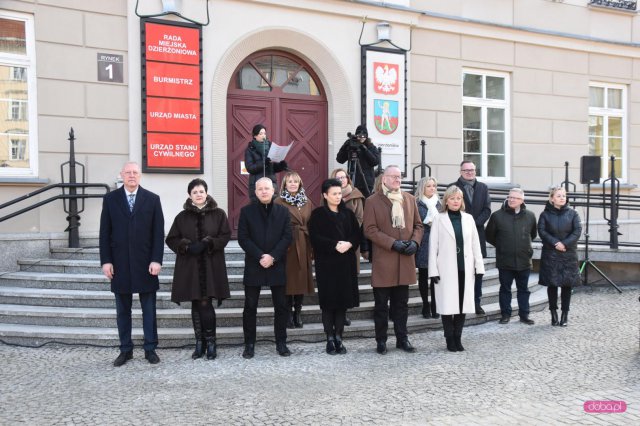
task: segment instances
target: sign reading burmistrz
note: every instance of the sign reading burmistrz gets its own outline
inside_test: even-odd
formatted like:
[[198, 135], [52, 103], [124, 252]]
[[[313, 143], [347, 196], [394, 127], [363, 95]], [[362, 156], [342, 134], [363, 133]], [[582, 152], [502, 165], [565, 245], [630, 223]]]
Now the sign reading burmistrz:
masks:
[[98, 81], [117, 83], [123, 83], [123, 66], [124, 64], [123, 55], [117, 55], [105, 53], [97, 53], [98, 75]]

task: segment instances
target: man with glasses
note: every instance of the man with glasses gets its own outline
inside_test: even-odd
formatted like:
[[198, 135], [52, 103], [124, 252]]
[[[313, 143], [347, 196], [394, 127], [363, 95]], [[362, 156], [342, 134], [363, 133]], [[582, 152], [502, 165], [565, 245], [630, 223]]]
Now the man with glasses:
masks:
[[519, 188], [512, 188], [501, 209], [492, 214], [486, 227], [486, 240], [496, 248], [496, 262], [499, 273], [500, 288], [499, 293], [499, 300], [501, 315], [500, 324], [506, 324], [510, 321], [511, 311], [511, 286], [515, 279], [520, 322], [530, 325], [534, 324], [533, 320], [529, 319], [529, 297], [528, 282], [532, 264], [532, 240], [537, 236], [537, 227], [535, 215], [530, 211], [526, 209], [523, 190]]
[[[464, 160], [460, 166], [460, 177], [454, 184], [463, 190], [465, 211], [473, 216], [478, 233], [483, 258], [487, 258], [485, 231], [484, 226], [491, 214], [491, 203], [489, 191], [487, 185], [481, 182], [476, 179], [476, 166], [472, 161]], [[482, 275], [476, 275], [474, 290], [475, 300], [475, 309], [477, 316], [486, 314], [481, 306], [482, 288]]]
[[386, 345], [388, 325], [389, 307], [390, 302], [396, 340], [396, 347], [407, 352], [416, 352], [409, 341], [407, 328], [408, 308], [408, 286], [416, 283], [415, 254], [422, 239], [423, 229], [415, 198], [411, 195], [400, 190], [402, 176], [398, 166], [388, 166], [382, 176], [382, 190], [374, 193], [365, 203], [363, 228], [365, 236], [371, 240], [373, 255], [371, 280], [374, 296], [374, 311], [375, 335], [377, 344], [376, 351], [383, 356], [387, 351]]

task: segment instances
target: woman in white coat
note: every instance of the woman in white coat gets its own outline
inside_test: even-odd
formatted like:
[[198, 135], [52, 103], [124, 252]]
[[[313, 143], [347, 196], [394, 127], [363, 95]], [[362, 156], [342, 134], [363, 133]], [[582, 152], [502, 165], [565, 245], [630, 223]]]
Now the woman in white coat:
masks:
[[429, 247], [429, 275], [432, 285], [435, 285], [435, 293], [437, 310], [441, 315], [448, 351], [464, 351], [461, 341], [461, 335], [467, 313], [475, 313], [474, 294], [474, 284], [476, 276], [482, 276], [485, 271], [478, 235], [474, 219], [470, 214], [464, 213], [464, 205], [462, 189], [451, 185], [445, 192], [443, 198], [443, 211], [434, 218], [431, 228]]

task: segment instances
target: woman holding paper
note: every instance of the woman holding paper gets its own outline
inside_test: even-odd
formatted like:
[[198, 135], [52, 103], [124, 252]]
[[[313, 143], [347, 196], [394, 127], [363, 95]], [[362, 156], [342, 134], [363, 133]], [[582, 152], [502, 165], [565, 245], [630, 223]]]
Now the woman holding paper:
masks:
[[268, 155], [272, 144], [267, 138], [265, 125], [258, 124], [253, 127], [252, 134], [253, 138], [248, 144], [245, 154], [245, 166], [250, 175], [249, 180], [248, 193], [251, 201], [256, 203], [257, 199], [255, 192], [255, 182], [262, 177], [269, 177], [274, 183], [274, 187], [277, 187], [276, 173], [280, 172], [287, 169], [287, 164], [284, 160], [279, 162], [272, 162]]

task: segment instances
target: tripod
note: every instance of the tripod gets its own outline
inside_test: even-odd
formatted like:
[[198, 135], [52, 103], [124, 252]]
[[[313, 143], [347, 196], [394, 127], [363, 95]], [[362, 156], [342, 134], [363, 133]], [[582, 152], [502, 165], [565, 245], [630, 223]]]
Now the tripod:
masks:
[[585, 238], [585, 257], [579, 270], [580, 274], [584, 273], [583, 285], [588, 285], [588, 276], [589, 266], [596, 270], [600, 275], [603, 278], [620, 293], [623, 291], [610, 279], [590, 260], [589, 255], [589, 222], [590, 200], [590, 183], [587, 183], [587, 198], [586, 215]]
[[363, 195], [367, 198], [371, 193], [359, 160], [358, 155], [357, 148], [349, 148], [349, 157], [347, 169], [351, 181], [355, 188], [356, 180], [356, 176], [360, 176], [364, 184], [363, 187], [366, 191]]

